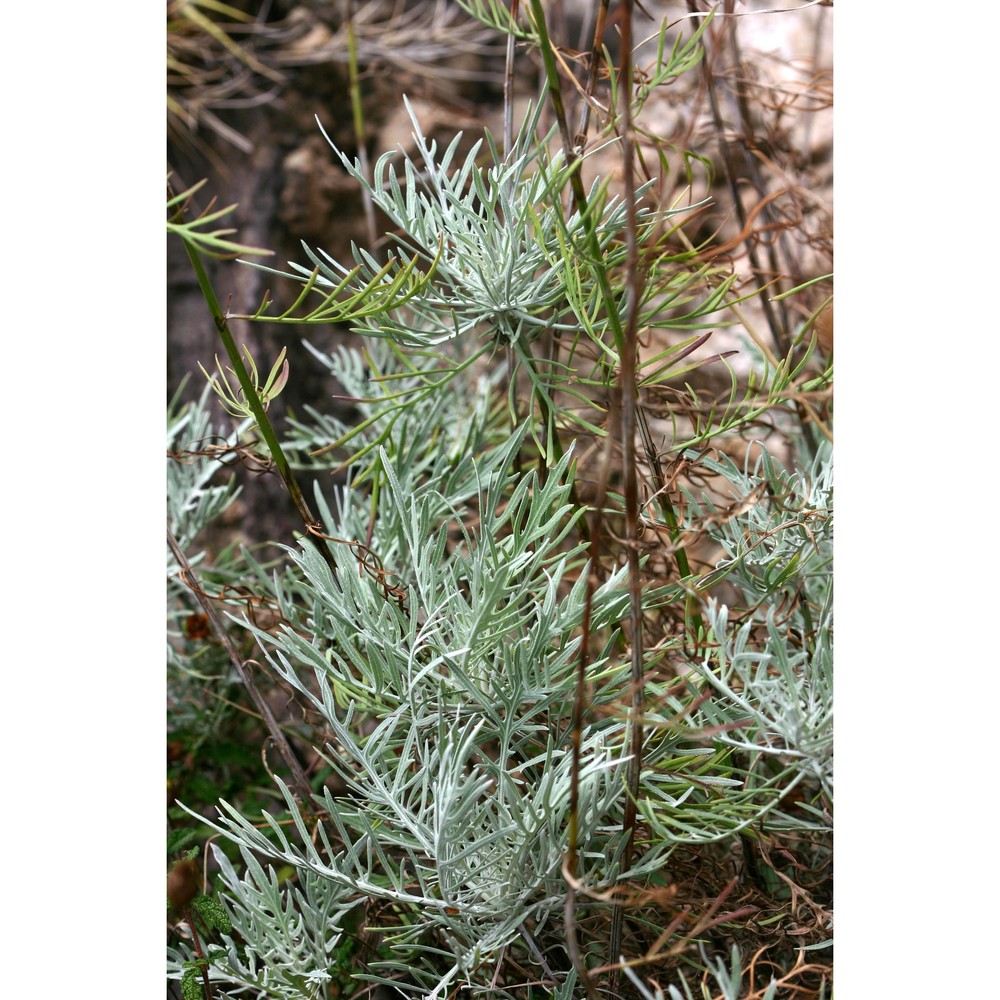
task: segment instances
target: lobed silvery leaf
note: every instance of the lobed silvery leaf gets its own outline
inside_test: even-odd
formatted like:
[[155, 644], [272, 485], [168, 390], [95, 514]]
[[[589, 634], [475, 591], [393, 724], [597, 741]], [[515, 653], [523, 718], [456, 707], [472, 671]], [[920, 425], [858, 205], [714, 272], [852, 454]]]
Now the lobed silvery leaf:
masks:
[[[721, 991], [720, 1000], [739, 1000], [743, 993], [742, 985], [743, 979], [742, 954], [738, 946], [734, 944], [731, 951], [729, 970], [721, 958], [710, 959], [706, 957], [702, 946], [702, 962], [712, 974]], [[666, 995], [659, 985], [652, 986], [642, 981], [635, 971], [625, 964], [622, 969], [643, 1000], [696, 1000], [683, 973], [677, 972], [681, 989], [672, 984], [668, 985]], [[774, 1000], [777, 994], [777, 983], [773, 978], [760, 1000]], [[703, 986], [700, 996], [708, 997], [707, 987]], [[625, 963], [623, 956], [620, 960]]]
[[[410, 961], [423, 932], [434, 928], [452, 944], [452, 970], [438, 985], [468, 971], [518, 938], [526, 921], [560, 906], [573, 764], [570, 727], [549, 720], [567, 717], [584, 604], [585, 568], [567, 592], [563, 583], [570, 566], [582, 564], [579, 546], [567, 545], [569, 453], [540, 482], [536, 474], [520, 480], [508, 472], [522, 438], [518, 435], [475, 463], [480, 532], [467, 535], [468, 550], [447, 550], [436, 510], [438, 491], [426, 486], [407, 495], [385, 451], [379, 456], [387, 481], [378, 510], [394, 527], [408, 571], [406, 605], [388, 601], [376, 582], [362, 576], [347, 548], [334, 549], [336, 572], [309, 546], [292, 556], [301, 580], [288, 586], [310, 600], [307, 616], [273, 637], [254, 629], [275, 669], [322, 713], [333, 738], [321, 752], [350, 792], [336, 800], [327, 792], [321, 801], [330, 820], [309, 831], [293, 798], [285, 795], [295, 833], [266, 813], [262, 829], [224, 802], [216, 828], [247, 850], [262, 853], [334, 882], [339, 890], [406, 906], [411, 916], [392, 939], [398, 962]], [[622, 795], [627, 727], [620, 713], [598, 717], [583, 734], [579, 780], [580, 878], [597, 887], [610, 885], [620, 872]], [[627, 665], [611, 658], [613, 635], [593, 658], [594, 702], [615, 703], [627, 688]], [[615, 626], [629, 603], [622, 568], [593, 596], [592, 625], [596, 634]], [[355, 714], [360, 708], [375, 713], [375, 726], [359, 739]], [[345, 494], [339, 520], [327, 526], [340, 532], [351, 497]]]
[[[213, 425], [208, 402], [210, 391], [207, 386], [198, 400], [181, 406], [179, 391], [168, 407], [167, 420], [167, 526], [182, 548], [187, 548], [204, 527], [220, 516], [241, 491], [231, 473], [222, 483], [218, 483], [221, 461], [211, 455], [209, 445], [222, 450], [236, 443], [240, 429], [226, 431]], [[176, 571], [176, 563], [168, 553], [168, 576]], [[199, 557], [196, 553], [188, 557], [195, 562]]]
[[724, 557], [716, 566], [741, 588], [748, 601], [774, 600], [779, 594], [801, 593], [802, 586], [808, 586], [808, 604], [828, 604], [832, 594], [833, 485], [832, 447], [824, 440], [808, 469], [788, 471], [762, 444], [757, 443], [757, 456], [751, 464], [752, 447], [742, 470], [727, 456], [703, 460], [704, 467], [722, 477], [730, 487], [732, 499], [741, 513], [735, 517], [726, 516], [709, 498], [689, 495], [688, 524], [706, 523], [710, 535], [722, 545]]
[[295, 881], [280, 885], [273, 867], [264, 868], [249, 850], [240, 849], [245, 871], [241, 877], [223, 851], [212, 845], [224, 890], [222, 894], [235, 934], [222, 936], [222, 945], [208, 945], [210, 981], [238, 989], [225, 991], [222, 995], [291, 1000], [316, 1000], [327, 995], [327, 985], [340, 975], [337, 955], [345, 917], [359, 902], [342, 886], [307, 871], [299, 872]]
[[[515, 344], [548, 328], [574, 329], [572, 303], [566, 298], [566, 283], [584, 278], [589, 288], [597, 288], [596, 272], [606, 273], [624, 260], [622, 236], [628, 215], [625, 204], [617, 197], [607, 198], [606, 185], [594, 180], [586, 219], [577, 211], [566, 218], [559, 200], [575, 165], [567, 165], [561, 151], [548, 154], [546, 140], [536, 140], [538, 109], [529, 114], [511, 154], [503, 158], [487, 134], [486, 167], [478, 163], [484, 140], [477, 141], [459, 165], [455, 162], [462, 134], [457, 135], [439, 157], [437, 143], [426, 138], [408, 101], [419, 163], [404, 153], [401, 177], [394, 166], [399, 154], [390, 151], [379, 158], [369, 181], [359, 161], [350, 159], [325, 135], [347, 171], [361, 184], [397, 229], [390, 236], [411, 263], [381, 263], [363, 248], [352, 246], [354, 265], [348, 269], [323, 252], [303, 246], [313, 268], [293, 264], [287, 276], [349, 294], [351, 302], [372, 301], [371, 289], [388, 276], [421, 260], [427, 266], [426, 278], [412, 285], [405, 298], [350, 313], [357, 331], [413, 348], [429, 348], [476, 331], [496, 342]], [[639, 215], [644, 227], [654, 223], [650, 210], [641, 207]], [[652, 182], [646, 182], [635, 194], [640, 199]], [[603, 259], [590, 260], [594, 247]]]
[[706, 719], [713, 725], [739, 724], [739, 728], [718, 735], [719, 742], [756, 754], [765, 754], [791, 764], [799, 776], [814, 779], [830, 799], [833, 791], [833, 709], [832, 654], [828, 614], [819, 620], [820, 636], [813, 650], [792, 648], [786, 629], [776, 626], [774, 607], [767, 614], [767, 637], [762, 647], [752, 636], [752, 622], [748, 622], [735, 632], [728, 628], [726, 607], [711, 599], [706, 607], [706, 617], [718, 647], [712, 656], [692, 668], [717, 695], [701, 707]]
[[[198, 399], [184, 405], [179, 404], [181, 389], [167, 407], [167, 466], [166, 473], [167, 527], [186, 554], [189, 564], [196, 567], [204, 561], [205, 553], [194, 548], [199, 534], [222, 515], [239, 496], [240, 489], [233, 474], [220, 475], [223, 466], [221, 456], [237, 442], [241, 427], [232, 430], [215, 427], [208, 405], [210, 392], [207, 386]], [[184, 686], [181, 675], [198, 676], [203, 680], [218, 673], [218, 661], [206, 647], [200, 650], [197, 668], [182, 639], [184, 622], [192, 612], [190, 591], [180, 577], [180, 566], [168, 545], [166, 553], [168, 635], [167, 660], [177, 685]], [[179, 721], [186, 713], [186, 698], [172, 690], [174, 720]]]

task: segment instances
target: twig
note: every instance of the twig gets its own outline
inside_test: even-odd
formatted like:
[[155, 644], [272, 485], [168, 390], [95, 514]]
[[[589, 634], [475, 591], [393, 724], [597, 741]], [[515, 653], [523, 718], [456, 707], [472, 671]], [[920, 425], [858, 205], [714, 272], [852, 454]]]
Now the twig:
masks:
[[[763, 293], [767, 282], [740, 193], [730, 162], [729, 143], [725, 137], [722, 116], [715, 89], [713, 72], [709, 64], [708, 49], [706, 45], [706, 57], [703, 61], [703, 71], [707, 95], [718, 140], [721, 163], [740, 225], [741, 235], [745, 237], [745, 245], [754, 281], [761, 293], [761, 304], [769, 329], [781, 355], [790, 358], [792, 345], [786, 329], [781, 324], [773, 306], [771, 297]], [[815, 432], [797, 405], [794, 409], [804, 431], [803, 443], [811, 457], [815, 455], [816, 445]], [[686, 0], [692, 15], [697, 14], [696, 0]]]
[[206, 1000], [211, 1000], [212, 994], [208, 970], [208, 962], [205, 956], [196, 927], [190, 904], [183, 913], [183, 919], [187, 924], [191, 934], [192, 942], [197, 958], [197, 964], [201, 974], [203, 995]]
[[591, 53], [591, 61], [582, 105], [580, 121], [574, 141], [574, 146], [582, 151], [586, 144], [591, 111], [591, 104], [596, 87], [599, 63], [603, 57], [603, 41], [607, 20], [609, 0], [600, 0], [600, 4], [595, 25]]
[[218, 638], [234, 665], [251, 699], [263, 718], [272, 740], [287, 764], [303, 804], [308, 805], [312, 792], [308, 779], [295, 756], [269, 706], [258, 690], [250, 673], [227, 633], [215, 608], [202, 589], [188, 560], [168, 527], [167, 542], [180, 567], [180, 578], [191, 589], [202, 608]]
[[603, 518], [611, 464], [612, 437], [610, 433], [606, 436], [597, 493], [593, 506], [593, 521], [589, 530], [589, 563], [581, 628], [580, 650], [577, 665], [572, 722], [572, 762], [568, 827], [568, 847], [563, 866], [563, 874], [568, 884], [564, 910], [567, 949], [589, 999], [595, 1000], [596, 994], [577, 940], [575, 916], [578, 855], [579, 779], [581, 760], [583, 720], [585, 709], [587, 670], [590, 654], [591, 622], [593, 598], [598, 585], [599, 563]]
[[[634, 171], [635, 143], [632, 114], [632, 88], [633, 84], [632, 39], [633, 0], [624, 0], [621, 23], [621, 77], [619, 91], [621, 98], [624, 198], [626, 206], [626, 275], [628, 302], [619, 377], [620, 391], [622, 456], [630, 603], [631, 686], [630, 743], [627, 778], [627, 794], [624, 807], [623, 830], [627, 838], [622, 857], [622, 869], [626, 871], [632, 866], [643, 739], [643, 653], [642, 582], [639, 558], [639, 498], [636, 447], [636, 425], [638, 346], [638, 317], [643, 281], [639, 266], [638, 225]], [[610, 936], [610, 953], [613, 959], [620, 954], [624, 917], [624, 902], [618, 897], [613, 906]], [[612, 994], [618, 993], [620, 973], [616, 966], [609, 973], [609, 988]]]
[[[513, 83], [515, 48], [515, 38], [512, 32], [507, 37], [503, 91], [504, 104], [503, 127], [503, 151], [505, 159], [509, 156], [513, 143], [513, 114], [514, 94]], [[519, 0], [510, 0], [510, 13], [512, 22], [516, 22], [519, 11]]]

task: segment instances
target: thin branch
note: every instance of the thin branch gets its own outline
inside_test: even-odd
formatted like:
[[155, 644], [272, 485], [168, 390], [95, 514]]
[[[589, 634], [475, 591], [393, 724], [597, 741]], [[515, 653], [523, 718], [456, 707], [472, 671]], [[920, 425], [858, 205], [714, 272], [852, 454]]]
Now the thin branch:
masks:
[[[632, 866], [643, 739], [643, 646], [642, 581], [639, 558], [639, 496], [636, 448], [636, 425], [638, 346], [638, 319], [643, 280], [639, 265], [638, 224], [634, 167], [636, 147], [632, 115], [633, 66], [632, 59], [633, 0], [624, 0], [621, 23], [622, 60], [619, 90], [621, 100], [624, 198], [627, 212], [626, 227], [626, 286], [628, 290], [628, 303], [619, 377], [620, 393], [622, 455], [630, 603], [631, 679], [630, 742], [623, 830], [627, 837], [622, 859], [622, 869], [627, 871]], [[620, 954], [624, 916], [624, 903], [619, 897], [614, 904], [610, 937], [610, 953], [613, 959]], [[620, 973], [616, 967], [610, 971], [609, 988], [613, 995], [618, 992]]]
[[180, 567], [180, 579], [191, 589], [202, 608], [220, 642], [232, 661], [251, 699], [264, 721], [272, 740], [287, 764], [303, 804], [308, 804], [312, 795], [311, 786], [269, 706], [257, 688], [249, 670], [233, 644], [214, 606], [199, 583], [195, 573], [168, 526], [167, 542]]
[[603, 57], [603, 41], [607, 20], [609, 0], [600, 0], [591, 49], [591, 59], [579, 124], [574, 141], [575, 147], [582, 151], [586, 144], [591, 112], [591, 107], [596, 85], [598, 73], [598, 68]]

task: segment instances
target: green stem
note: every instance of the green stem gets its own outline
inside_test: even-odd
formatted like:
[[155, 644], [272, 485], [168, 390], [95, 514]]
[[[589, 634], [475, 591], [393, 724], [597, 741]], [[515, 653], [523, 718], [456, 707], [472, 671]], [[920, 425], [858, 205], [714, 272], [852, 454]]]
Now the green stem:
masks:
[[201, 291], [209, 307], [212, 317], [246, 401], [278, 471], [289, 490], [291, 497], [308, 528], [316, 523], [275, 434], [255, 386], [239, 354], [226, 317], [219, 304], [200, 256], [192, 244], [184, 238], [184, 245], [195, 272]]

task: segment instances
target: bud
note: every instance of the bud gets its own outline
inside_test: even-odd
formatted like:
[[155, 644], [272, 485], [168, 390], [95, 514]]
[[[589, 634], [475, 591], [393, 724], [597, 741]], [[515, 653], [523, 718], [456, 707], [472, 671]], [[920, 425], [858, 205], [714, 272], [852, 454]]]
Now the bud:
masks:
[[185, 859], [175, 863], [170, 870], [167, 877], [167, 897], [171, 907], [176, 913], [182, 913], [187, 909], [191, 902], [198, 894], [200, 887], [197, 867], [193, 861]]

